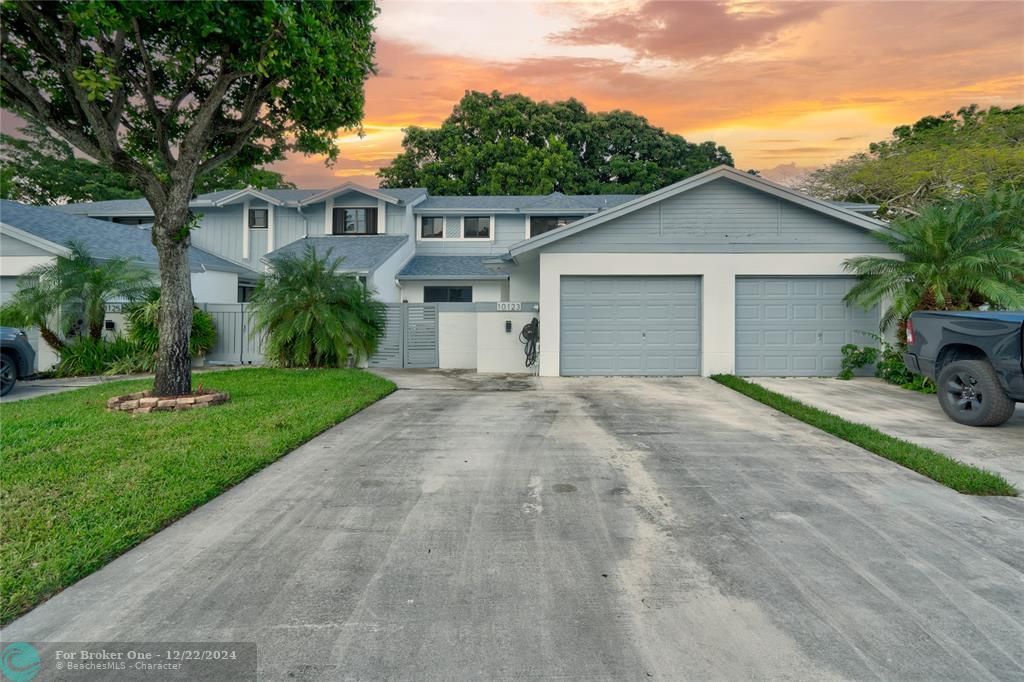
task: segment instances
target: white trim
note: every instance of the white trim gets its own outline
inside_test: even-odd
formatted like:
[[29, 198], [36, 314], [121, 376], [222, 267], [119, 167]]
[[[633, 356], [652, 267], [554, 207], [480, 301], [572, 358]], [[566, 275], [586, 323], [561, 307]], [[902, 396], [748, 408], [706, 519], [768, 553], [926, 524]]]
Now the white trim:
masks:
[[735, 373], [735, 279], [744, 276], [852, 276], [843, 266], [844, 260], [863, 254], [853, 253], [550, 253], [540, 253], [539, 292], [541, 338], [539, 350], [540, 375], [545, 376], [559, 376], [560, 370], [561, 277], [574, 275], [651, 276], [701, 276], [701, 374], [707, 376], [718, 373]]
[[66, 256], [71, 255], [71, 250], [63, 245], [55, 243], [9, 224], [0, 222], [1, 231], [8, 234], [13, 237], [28, 244], [49, 252], [55, 255]]
[[333, 195], [327, 199], [325, 206], [324, 232], [327, 236], [332, 234], [333, 216], [334, 202]]
[[[333, 199], [331, 199], [330, 217], [327, 219], [326, 234], [334, 236], [365, 236], [382, 235], [386, 233], [380, 231], [381, 227], [380, 217], [381, 212], [377, 206], [362, 205], [352, 206], [333, 206]], [[337, 234], [333, 233], [333, 211], [339, 208], [343, 209], [364, 210], [377, 210], [377, 223], [376, 225], [378, 232], [374, 233], [341, 233]]]
[[245, 260], [249, 259], [250, 249], [250, 236], [249, 213], [249, 201], [247, 198], [243, 203], [243, 219], [242, 250], [242, 259]]
[[654, 192], [645, 195], [538, 236], [510, 246], [508, 251], [513, 257], [617, 218], [721, 178], [725, 178], [756, 190], [762, 191], [869, 231], [889, 231], [886, 223], [834, 206], [826, 202], [727, 166], [719, 166]]
[[276, 199], [253, 188], [245, 188], [227, 196], [213, 201], [208, 200], [192, 202], [192, 204], [199, 205], [209, 203], [209, 205], [217, 207], [222, 207], [236, 202], [244, 197], [250, 197], [265, 201], [269, 204], [276, 205], [281, 205], [285, 202]]
[[377, 227], [376, 234], [386, 234], [386, 209], [387, 203], [382, 199], [378, 199], [377, 206]]
[[396, 205], [400, 203], [398, 199], [385, 194], [376, 190], [364, 187], [355, 183], [347, 182], [347, 183], [311, 196], [297, 202], [301, 206], [317, 203], [332, 198], [336, 195], [348, 191], [355, 191], [377, 199], [377, 200]]
[[275, 227], [276, 207], [271, 204], [268, 208], [267, 231], [267, 253], [271, 252], [276, 249], [275, 238]]
[[[459, 215], [459, 237], [447, 237], [447, 220], [448, 216], [441, 214], [424, 213], [416, 215], [415, 226], [415, 233], [416, 241], [421, 241], [426, 243], [437, 242], [469, 242], [473, 243], [486, 242], [494, 242], [496, 234], [496, 216], [489, 214]], [[489, 237], [484, 238], [476, 237], [471, 238], [465, 237], [465, 217], [487, 217], [489, 221]], [[443, 229], [440, 237], [422, 237], [422, 224], [423, 218], [442, 218]]]
[[[496, 221], [494, 215], [464, 215], [460, 217], [460, 240], [468, 242], [493, 242], [495, 237], [496, 229]], [[484, 238], [476, 237], [469, 238], [465, 236], [465, 219], [468, 217], [478, 218], [487, 217], [489, 221], [489, 236]]]

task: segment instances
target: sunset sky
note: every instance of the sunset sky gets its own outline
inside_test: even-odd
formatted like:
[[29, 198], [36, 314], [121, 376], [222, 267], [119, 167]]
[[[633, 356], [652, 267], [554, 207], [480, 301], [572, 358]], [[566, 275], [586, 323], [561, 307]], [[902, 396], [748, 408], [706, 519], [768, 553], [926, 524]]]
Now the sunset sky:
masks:
[[897, 125], [974, 102], [982, 106], [1024, 104], [1024, 2], [768, 2], [741, 0], [717, 2], [399, 2], [384, 0], [376, 26], [379, 74], [368, 81], [364, 139], [343, 137], [341, 161], [327, 170], [320, 159], [297, 156], [275, 166], [300, 187], [324, 187], [347, 179], [376, 185], [373, 172], [400, 151], [403, 126], [438, 126], [466, 90], [517, 92], [546, 101], [576, 97], [593, 110], [627, 109], [693, 141], [713, 140], [728, 147], [740, 168], [756, 168], [778, 178], [843, 157], [886, 135]]

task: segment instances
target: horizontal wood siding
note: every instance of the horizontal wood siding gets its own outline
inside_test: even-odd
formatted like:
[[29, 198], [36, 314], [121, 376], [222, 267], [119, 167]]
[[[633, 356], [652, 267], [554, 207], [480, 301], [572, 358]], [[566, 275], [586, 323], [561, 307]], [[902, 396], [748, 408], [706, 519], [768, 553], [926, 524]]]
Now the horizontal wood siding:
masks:
[[770, 195], [724, 180], [717, 180], [559, 241], [544, 248], [547, 252], [885, 252], [886, 248], [880, 241], [862, 229]]

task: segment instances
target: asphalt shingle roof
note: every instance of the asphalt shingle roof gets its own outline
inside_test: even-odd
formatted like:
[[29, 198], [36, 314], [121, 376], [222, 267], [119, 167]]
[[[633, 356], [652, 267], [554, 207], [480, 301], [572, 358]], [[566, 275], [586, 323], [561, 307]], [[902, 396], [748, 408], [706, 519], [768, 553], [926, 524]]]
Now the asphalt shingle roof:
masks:
[[514, 210], [527, 211], [531, 209], [547, 211], [556, 210], [585, 210], [592, 211], [606, 209], [636, 198], [641, 195], [566, 195], [556, 192], [548, 195], [516, 195], [502, 196], [492, 195], [470, 196], [430, 196], [415, 208], [420, 212], [433, 209], [444, 210], [466, 209], [471, 210]]
[[490, 269], [484, 265], [484, 261], [493, 260], [493, 256], [434, 256], [416, 255], [408, 262], [398, 275], [398, 279], [507, 279], [509, 275]]
[[408, 235], [326, 235], [300, 239], [277, 249], [264, 257], [269, 262], [282, 255], [300, 255], [308, 246], [312, 246], [318, 257], [324, 257], [329, 251], [332, 257], [343, 258], [342, 269], [358, 272], [369, 272], [377, 268], [408, 241]]
[[[67, 204], [55, 208], [68, 213], [81, 215], [118, 216], [151, 216], [153, 213], [147, 199], [135, 199], [113, 200]], [[325, 191], [318, 189], [258, 189], [256, 191], [287, 203], [297, 202]], [[426, 193], [424, 188], [382, 188], [377, 191], [397, 199], [402, 202], [411, 201]], [[208, 202], [217, 201], [240, 191], [229, 189], [206, 193], [197, 196], [195, 201]]]
[[[94, 258], [132, 258], [155, 267], [159, 264], [156, 250], [152, 243], [148, 227], [125, 225], [74, 215], [47, 207], [28, 206], [14, 201], [0, 200], [0, 222], [32, 234], [60, 246], [64, 246], [73, 241], [81, 242]], [[189, 255], [190, 266], [195, 271], [206, 269], [252, 275], [257, 274], [254, 270], [243, 265], [225, 259], [192, 245]]]

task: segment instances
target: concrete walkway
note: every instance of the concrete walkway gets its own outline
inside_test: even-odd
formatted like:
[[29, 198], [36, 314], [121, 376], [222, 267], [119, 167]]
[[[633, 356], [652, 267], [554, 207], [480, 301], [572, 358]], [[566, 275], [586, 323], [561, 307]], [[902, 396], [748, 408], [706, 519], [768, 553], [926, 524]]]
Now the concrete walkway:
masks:
[[932, 449], [964, 462], [999, 473], [1020, 490], [1024, 492], [1024, 404], [1018, 404], [1014, 417], [1003, 426], [982, 428], [958, 424], [947, 417], [938, 403], [936, 396], [917, 393], [894, 386], [876, 378], [858, 378], [847, 381], [829, 378], [760, 378], [753, 380], [765, 387], [852, 421], [871, 426], [885, 433]]
[[456, 373], [413, 373], [399, 380], [407, 387], [321, 435], [12, 624], [1, 634], [6, 641], [253, 641], [258, 643], [261, 679], [843, 679], [1006, 679], [1024, 676], [1024, 499], [965, 497], [706, 380], [468, 378]]

